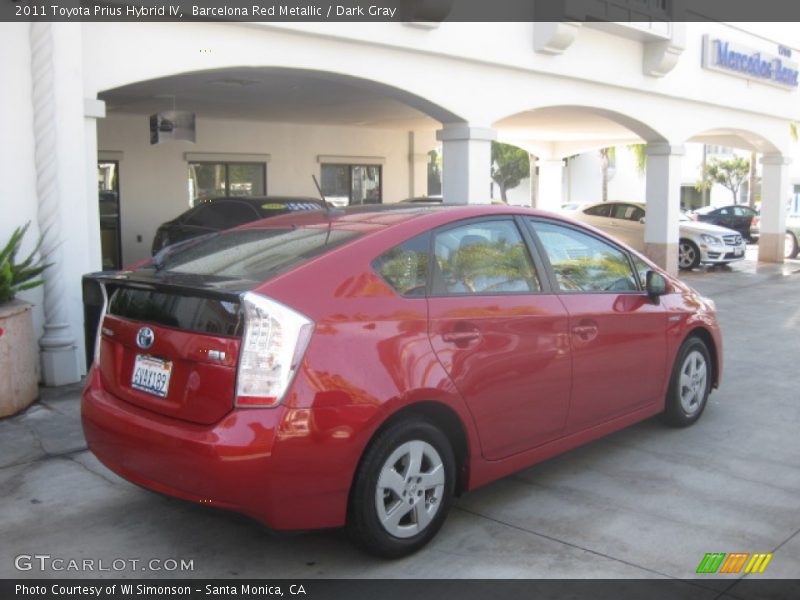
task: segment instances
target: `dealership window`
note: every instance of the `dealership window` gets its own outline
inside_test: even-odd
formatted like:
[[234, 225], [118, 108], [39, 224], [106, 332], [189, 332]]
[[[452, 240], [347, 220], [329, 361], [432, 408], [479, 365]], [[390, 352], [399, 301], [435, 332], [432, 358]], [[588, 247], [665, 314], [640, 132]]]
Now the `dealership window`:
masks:
[[795, 184], [793, 187], [793, 194], [790, 203], [790, 214], [800, 214], [800, 185]]
[[382, 204], [382, 169], [381, 165], [322, 163], [321, 168], [321, 185], [322, 191], [327, 201], [336, 206], [368, 204]]
[[266, 194], [266, 164], [259, 162], [225, 162], [189, 161], [189, 196], [191, 205], [196, 205], [209, 199], [222, 196], [262, 196]]
[[102, 269], [107, 270], [114, 270], [122, 268], [121, 247], [120, 222], [119, 175], [120, 160], [104, 160], [100, 159], [98, 163], [98, 183]]

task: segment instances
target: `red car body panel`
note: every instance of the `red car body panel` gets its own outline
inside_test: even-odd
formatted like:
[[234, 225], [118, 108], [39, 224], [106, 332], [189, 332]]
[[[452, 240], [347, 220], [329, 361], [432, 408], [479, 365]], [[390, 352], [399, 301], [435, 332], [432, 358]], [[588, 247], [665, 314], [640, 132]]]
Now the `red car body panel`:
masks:
[[568, 314], [557, 296], [546, 294], [519, 294], [504, 296], [429, 298], [428, 303], [430, 341], [439, 360], [467, 405], [476, 424], [483, 456], [488, 460], [501, 459], [555, 439], [562, 434], [569, 411], [572, 369], [567, 332]]
[[[712, 343], [715, 387], [721, 378], [721, 339], [712, 306], [687, 286], [669, 277], [670, 291], [655, 302], [643, 293], [501, 295], [464, 298], [405, 298], [396, 293], [370, 266], [375, 257], [420, 233], [459, 219], [502, 214], [523, 214], [559, 220], [553, 215], [504, 207], [473, 207], [348, 214], [329, 222], [323, 213], [302, 213], [246, 225], [245, 229], [292, 225], [351, 229], [367, 233], [265, 283], [255, 290], [313, 319], [316, 326], [302, 363], [281, 405], [275, 408], [236, 408], [234, 402], [238, 338], [208, 336], [150, 325], [157, 335], [153, 353], [176, 361], [169, 397], [162, 400], [129, 388], [134, 334], [143, 323], [106, 316], [99, 365], [91, 369], [82, 400], [83, 425], [89, 447], [107, 467], [139, 485], [189, 500], [242, 512], [278, 530], [340, 527], [346, 520], [349, 494], [359, 460], [373, 436], [395, 416], [407, 410], [429, 411], [432, 406], [456, 422], [465, 443], [460, 487], [473, 488], [663, 411], [670, 373], [680, 344], [693, 331], [699, 331]], [[210, 348], [226, 351], [226, 364], [209, 364], [202, 353]]]

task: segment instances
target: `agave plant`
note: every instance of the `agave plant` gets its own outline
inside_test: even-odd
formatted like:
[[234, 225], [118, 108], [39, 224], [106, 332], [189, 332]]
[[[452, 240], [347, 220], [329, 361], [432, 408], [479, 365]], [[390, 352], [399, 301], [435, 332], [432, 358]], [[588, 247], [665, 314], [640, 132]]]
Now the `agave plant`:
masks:
[[0, 305], [14, 299], [16, 293], [42, 285], [44, 281], [40, 276], [50, 265], [37, 256], [41, 244], [41, 240], [26, 259], [20, 262], [16, 262], [17, 255], [23, 238], [29, 227], [30, 221], [23, 226], [16, 228], [6, 244], [0, 251]]

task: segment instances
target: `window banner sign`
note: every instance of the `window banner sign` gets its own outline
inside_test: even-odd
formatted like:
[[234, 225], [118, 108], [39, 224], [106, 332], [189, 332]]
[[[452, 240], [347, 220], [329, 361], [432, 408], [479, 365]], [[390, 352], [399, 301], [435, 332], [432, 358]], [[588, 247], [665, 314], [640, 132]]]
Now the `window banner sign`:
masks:
[[725, 73], [730, 75], [760, 82], [791, 90], [798, 88], [798, 63], [787, 56], [779, 56], [760, 51], [723, 39], [705, 35], [703, 39], [703, 51], [702, 64], [703, 68]]
[[196, 138], [195, 133], [195, 113], [185, 111], [171, 110], [152, 114], [150, 117], [150, 141], [151, 145], [159, 144], [171, 140], [182, 140], [194, 143]]

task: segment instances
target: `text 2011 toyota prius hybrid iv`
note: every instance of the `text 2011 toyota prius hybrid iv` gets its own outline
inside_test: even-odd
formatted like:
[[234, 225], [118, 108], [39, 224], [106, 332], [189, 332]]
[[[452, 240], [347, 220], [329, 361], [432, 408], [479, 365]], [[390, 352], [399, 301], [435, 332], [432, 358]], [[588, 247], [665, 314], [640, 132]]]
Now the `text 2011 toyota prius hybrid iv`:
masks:
[[160, 492], [245, 513], [277, 530], [347, 527], [354, 539], [371, 553], [392, 557], [413, 552], [431, 539], [442, 524], [455, 495], [659, 413], [671, 425], [689, 425], [699, 418], [721, 374], [721, 341], [713, 303], [597, 230], [545, 213], [509, 207], [406, 207], [308, 212], [273, 218], [185, 243], [133, 270], [96, 276], [105, 304], [98, 330], [94, 362], [82, 399], [83, 426], [90, 448], [107, 467], [135, 483]]

